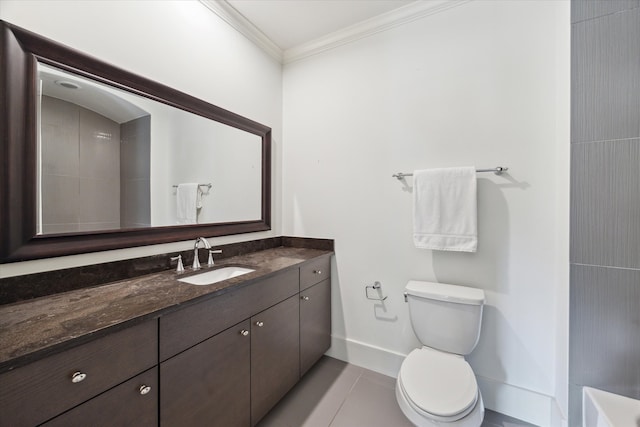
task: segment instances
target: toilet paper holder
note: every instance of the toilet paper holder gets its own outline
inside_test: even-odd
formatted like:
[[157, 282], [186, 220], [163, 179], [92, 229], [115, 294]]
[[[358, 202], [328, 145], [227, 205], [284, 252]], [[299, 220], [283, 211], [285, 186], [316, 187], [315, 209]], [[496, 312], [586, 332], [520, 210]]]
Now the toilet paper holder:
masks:
[[[365, 286], [365, 294], [367, 299], [372, 300], [379, 301], [383, 301], [387, 299], [387, 296], [382, 296], [381, 286], [382, 286], [380, 282], [376, 281], [373, 285], [369, 285]], [[371, 297], [370, 294], [369, 289], [376, 290], [378, 295], [378, 297]]]

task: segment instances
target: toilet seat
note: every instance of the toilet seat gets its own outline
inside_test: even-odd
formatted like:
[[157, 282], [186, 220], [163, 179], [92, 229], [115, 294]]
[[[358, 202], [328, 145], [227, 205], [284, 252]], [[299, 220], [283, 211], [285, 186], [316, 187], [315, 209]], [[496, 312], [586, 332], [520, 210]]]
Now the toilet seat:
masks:
[[410, 406], [422, 416], [436, 420], [449, 422], [461, 419], [470, 413], [474, 408], [478, 399], [478, 389], [475, 376], [470, 366], [462, 356], [439, 351], [426, 347], [412, 351], [403, 362], [398, 378], [398, 384]]

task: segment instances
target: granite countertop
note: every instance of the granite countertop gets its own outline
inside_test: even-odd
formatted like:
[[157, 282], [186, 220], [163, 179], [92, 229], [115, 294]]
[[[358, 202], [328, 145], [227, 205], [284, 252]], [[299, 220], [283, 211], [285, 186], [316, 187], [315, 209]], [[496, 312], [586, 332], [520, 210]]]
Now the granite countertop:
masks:
[[176, 279], [208, 271], [206, 266], [197, 272], [186, 271], [182, 276], [170, 270], [106, 284], [62, 293], [11, 304], [0, 306], [0, 373], [4, 372], [42, 357], [83, 343], [95, 337], [157, 317], [187, 304], [218, 295], [238, 287], [247, 285], [285, 269], [298, 266], [308, 260], [333, 253], [326, 250], [288, 247], [279, 247], [228, 258], [217, 262], [214, 268], [231, 265], [238, 265], [253, 268], [254, 272], [206, 286], [198, 286], [180, 282]]

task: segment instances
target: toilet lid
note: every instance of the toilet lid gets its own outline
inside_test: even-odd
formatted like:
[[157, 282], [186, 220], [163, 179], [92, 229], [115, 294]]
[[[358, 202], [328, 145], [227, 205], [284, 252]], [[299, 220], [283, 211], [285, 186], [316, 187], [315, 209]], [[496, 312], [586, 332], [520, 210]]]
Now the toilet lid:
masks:
[[470, 366], [462, 356], [446, 353], [426, 348], [413, 350], [403, 362], [400, 372], [400, 380], [408, 398], [419, 408], [428, 413], [442, 417], [453, 417], [467, 410], [476, 403], [478, 391], [475, 376]]

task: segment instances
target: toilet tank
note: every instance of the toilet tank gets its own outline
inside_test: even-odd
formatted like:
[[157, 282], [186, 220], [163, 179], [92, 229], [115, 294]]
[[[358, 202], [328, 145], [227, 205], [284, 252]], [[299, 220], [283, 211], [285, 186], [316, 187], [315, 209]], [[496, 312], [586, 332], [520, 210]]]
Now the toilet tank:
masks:
[[432, 348], [446, 352], [464, 355], [471, 353], [477, 344], [480, 335], [482, 315], [484, 300], [484, 292], [480, 289], [462, 286], [420, 281], [409, 281], [405, 289], [406, 296], [409, 307], [410, 317], [415, 334], [423, 345]]

